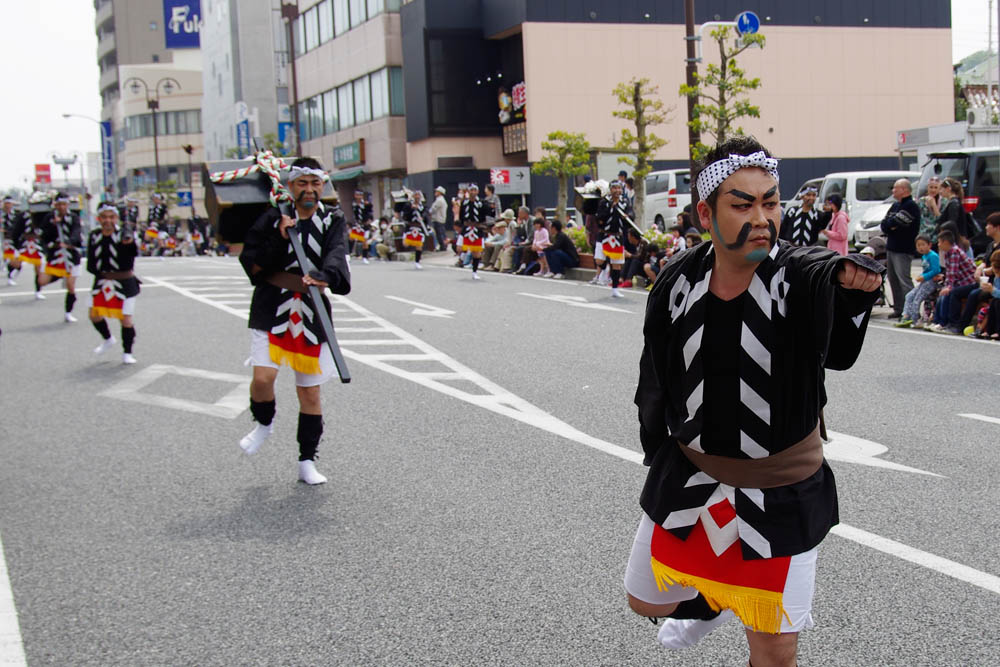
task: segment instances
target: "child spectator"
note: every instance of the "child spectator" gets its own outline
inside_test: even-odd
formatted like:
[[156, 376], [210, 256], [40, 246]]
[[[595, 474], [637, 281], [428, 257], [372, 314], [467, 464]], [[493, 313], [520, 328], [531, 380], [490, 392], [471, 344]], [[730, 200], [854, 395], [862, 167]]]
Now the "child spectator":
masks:
[[543, 251], [551, 245], [548, 231], [545, 227], [545, 218], [537, 217], [533, 220], [534, 232], [531, 249], [537, 254], [541, 272], [543, 277], [551, 278], [554, 274], [549, 269], [548, 263]]
[[932, 250], [930, 237], [922, 234], [916, 237], [916, 248], [922, 259], [922, 274], [916, 278], [917, 286], [906, 294], [904, 304], [902, 320], [894, 325], [898, 327], [911, 327], [918, 318], [918, 310], [920, 306], [933, 292], [937, 286], [933, 279], [941, 273], [940, 260], [938, 254]]
[[667, 251], [669, 257], [686, 249], [686, 243], [685, 239], [682, 235], [682, 228], [678, 225], [674, 225], [669, 228], [670, 238], [670, 244]]
[[[931, 325], [930, 330], [941, 333], [960, 333], [956, 328], [960, 305], [960, 298], [951, 293], [955, 290], [976, 285], [974, 263], [956, 242], [955, 234], [949, 229], [942, 229], [938, 234], [939, 253], [944, 259], [945, 271], [944, 286], [940, 291], [935, 312], [935, 323]], [[954, 323], [951, 318], [952, 302], [955, 302]]]

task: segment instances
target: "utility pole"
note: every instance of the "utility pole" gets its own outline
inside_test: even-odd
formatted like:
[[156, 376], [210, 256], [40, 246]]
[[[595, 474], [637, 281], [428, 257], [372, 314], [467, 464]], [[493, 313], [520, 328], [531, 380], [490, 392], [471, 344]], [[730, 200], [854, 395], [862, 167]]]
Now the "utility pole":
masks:
[[[692, 87], [696, 85], [697, 63], [695, 42], [700, 38], [695, 35], [694, 25], [695, 21], [695, 13], [694, 0], [684, 0], [686, 33], [685, 37], [686, 45], [686, 84]], [[689, 178], [694, 179], [695, 163], [692, 153], [692, 149], [700, 140], [700, 135], [689, 125], [695, 119], [695, 107], [698, 101], [696, 96], [687, 96], [688, 137], [689, 149]], [[696, 189], [692, 187], [692, 205], [697, 201], [694, 194]]]
[[281, 14], [287, 23], [288, 35], [288, 57], [290, 66], [291, 112], [293, 127], [293, 135], [296, 149], [294, 154], [298, 157], [302, 156], [298, 110], [297, 85], [295, 58], [294, 23], [299, 17], [297, 1], [291, 3], [281, 2]]

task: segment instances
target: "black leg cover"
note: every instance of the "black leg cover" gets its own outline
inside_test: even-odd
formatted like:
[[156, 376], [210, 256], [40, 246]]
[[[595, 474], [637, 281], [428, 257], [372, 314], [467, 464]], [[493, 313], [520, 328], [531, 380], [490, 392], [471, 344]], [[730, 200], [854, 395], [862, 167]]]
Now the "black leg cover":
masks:
[[299, 412], [297, 438], [300, 449], [299, 461], [314, 460], [323, 431], [323, 426], [322, 415], [312, 415]]
[[128, 327], [122, 326], [121, 330], [123, 345], [123, 351], [126, 353], [131, 354], [134, 341], [136, 337], [136, 332], [134, 327]]
[[264, 426], [268, 426], [272, 423], [276, 410], [276, 404], [275, 400], [267, 401], [255, 401], [251, 398], [250, 403], [250, 411], [254, 420]]
[[111, 333], [107, 323], [105, 319], [101, 319], [97, 321], [92, 323], [94, 327], [102, 337], [105, 341], [111, 338]]

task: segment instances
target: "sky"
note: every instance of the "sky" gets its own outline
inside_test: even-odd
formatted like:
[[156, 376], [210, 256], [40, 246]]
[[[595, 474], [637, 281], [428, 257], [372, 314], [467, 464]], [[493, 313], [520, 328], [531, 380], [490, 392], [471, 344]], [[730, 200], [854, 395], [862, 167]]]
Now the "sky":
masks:
[[[96, 57], [97, 41], [94, 26], [95, 11], [91, 0], [36, 0], [20, 2], [4, 0], [4, 20], [0, 22], [0, 62], [4, 62], [3, 73], [6, 94], [0, 108], [0, 134], [4, 151], [0, 166], [0, 191], [13, 187], [29, 188], [35, 163], [51, 162], [53, 152], [62, 156], [100, 151], [100, 131], [95, 123], [81, 119], [63, 119], [62, 113], [80, 114], [100, 119], [99, 74]], [[974, 52], [987, 47], [990, 0], [952, 0], [953, 63]], [[54, 183], [62, 182], [62, 169], [52, 166]], [[80, 180], [79, 165], [70, 169], [70, 179]], [[994, 0], [993, 31], [996, 35], [996, 4]]]

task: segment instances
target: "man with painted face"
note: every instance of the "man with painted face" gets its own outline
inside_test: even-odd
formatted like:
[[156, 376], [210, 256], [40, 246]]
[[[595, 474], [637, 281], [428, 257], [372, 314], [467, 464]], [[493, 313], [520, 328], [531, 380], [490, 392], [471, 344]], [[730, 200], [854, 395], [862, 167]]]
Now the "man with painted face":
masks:
[[789, 208], [785, 213], [782, 220], [780, 231], [780, 238], [796, 246], [807, 246], [816, 245], [821, 227], [819, 220], [819, 213], [814, 207], [817, 197], [817, 188], [809, 187], [801, 195], [801, 206]]
[[58, 193], [53, 203], [53, 211], [46, 216], [41, 225], [41, 244], [47, 251], [47, 260], [44, 272], [36, 275], [36, 295], [41, 295], [41, 287], [59, 279], [64, 279], [67, 290], [64, 303], [64, 322], [74, 323], [78, 320], [72, 313], [76, 301], [75, 288], [76, 280], [82, 273], [81, 258], [82, 228], [78, 215], [68, 210], [70, 201], [67, 195]]
[[688, 647], [734, 614], [745, 624], [752, 665], [795, 665], [798, 631], [810, 626], [817, 546], [839, 518], [833, 472], [824, 460], [818, 424], [825, 398], [824, 370], [849, 368], [858, 356], [881, 279], [881, 265], [861, 255], [840, 256], [821, 247], [794, 247], [778, 240], [780, 220], [777, 161], [752, 137], [736, 137], [713, 149], [696, 175], [697, 217], [712, 239], [666, 262], [648, 300], [644, 329], [644, 344], [635, 401], [639, 409], [640, 438], [649, 470], [640, 501], [643, 512], [626, 571], [625, 586], [631, 608], [643, 617], [667, 617], [657, 636], [664, 647]]
[[93, 352], [99, 356], [112, 348], [116, 342], [107, 323], [108, 318], [120, 320], [124, 364], [135, 364], [136, 360], [132, 353], [136, 334], [134, 324], [135, 303], [140, 290], [139, 283], [134, 273], [134, 264], [137, 253], [137, 245], [131, 229], [119, 225], [118, 209], [109, 203], [103, 203], [98, 211], [99, 228], [92, 231], [89, 236], [87, 251], [87, 271], [94, 275], [94, 286], [92, 290], [92, 304], [89, 314], [91, 322], [102, 338], [102, 342]]
[[[287, 363], [295, 372], [299, 408], [297, 438], [299, 446], [299, 480], [311, 485], [322, 484], [328, 480], [316, 470], [315, 459], [323, 428], [320, 387], [337, 373], [316, 309], [331, 307], [324, 295], [320, 304], [313, 303], [307, 289], [311, 285], [340, 295], [350, 292], [350, 274], [347, 262], [347, 231], [345, 218], [339, 206], [323, 204], [320, 200], [327, 176], [316, 159], [302, 157], [292, 164], [288, 178], [288, 187], [294, 200], [294, 218], [273, 208], [264, 213], [247, 233], [240, 261], [255, 288], [250, 309], [252, 381], [250, 388], [250, 411], [257, 425], [239, 444], [246, 454], [253, 455], [272, 433], [276, 408], [274, 386], [279, 367]], [[301, 267], [289, 239], [289, 232], [300, 234], [308, 266]]]
[[625, 254], [624, 238], [626, 228], [630, 227], [628, 221], [633, 215], [630, 203], [624, 192], [620, 181], [613, 181], [609, 186], [610, 194], [599, 202], [596, 217], [599, 225], [598, 242], [595, 247], [594, 259], [602, 271], [610, 265], [610, 281], [613, 297], [623, 297], [619, 285]]

